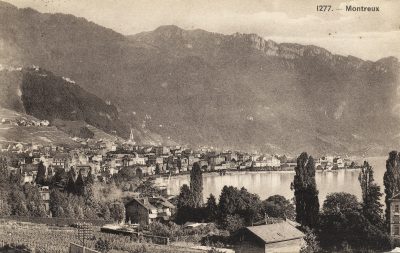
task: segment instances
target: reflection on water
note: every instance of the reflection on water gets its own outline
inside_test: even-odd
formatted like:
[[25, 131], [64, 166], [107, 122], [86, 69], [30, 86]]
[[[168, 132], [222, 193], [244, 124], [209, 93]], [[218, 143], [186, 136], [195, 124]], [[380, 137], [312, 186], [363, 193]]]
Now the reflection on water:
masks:
[[[293, 191], [290, 190], [290, 185], [293, 180], [294, 172], [233, 172], [224, 176], [215, 173], [203, 175], [203, 182], [204, 188], [203, 195], [205, 200], [211, 193], [218, 197], [224, 185], [229, 185], [241, 188], [245, 187], [249, 192], [258, 194], [263, 199], [276, 194], [282, 195], [289, 199], [293, 198]], [[361, 189], [358, 180], [359, 170], [342, 170], [333, 172], [316, 172], [316, 179], [317, 185], [319, 192], [319, 197], [321, 204], [328, 193], [337, 192], [347, 192], [356, 195], [359, 200], [361, 200]], [[374, 169], [374, 174], [375, 180], [381, 187], [383, 193], [383, 175], [385, 171], [385, 158], [370, 158], [367, 159]], [[168, 188], [170, 194], [179, 194], [180, 187], [184, 184], [189, 184], [189, 175], [172, 177], [169, 181]], [[166, 183], [169, 180], [165, 179]]]

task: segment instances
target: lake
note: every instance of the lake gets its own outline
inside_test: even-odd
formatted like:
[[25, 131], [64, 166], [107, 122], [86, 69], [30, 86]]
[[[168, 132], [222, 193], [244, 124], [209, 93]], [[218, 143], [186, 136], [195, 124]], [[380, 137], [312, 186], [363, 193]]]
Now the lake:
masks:
[[[267, 198], [272, 195], [279, 194], [291, 200], [294, 195], [290, 188], [295, 172], [231, 172], [223, 176], [216, 173], [203, 174], [203, 196], [205, 200], [212, 193], [218, 198], [222, 189], [226, 184], [240, 188], [245, 187], [249, 192], [258, 194], [262, 200]], [[360, 169], [347, 169], [331, 172], [316, 172], [316, 181], [319, 192], [319, 198], [321, 205], [327, 194], [335, 192], [347, 192], [356, 195], [359, 201], [361, 198], [361, 190], [358, 178]], [[366, 159], [374, 169], [374, 179], [381, 187], [381, 192], [384, 192], [383, 183], [383, 177], [386, 167], [386, 157], [375, 157]], [[182, 184], [189, 184], [189, 175], [182, 175], [169, 178], [169, 181], [166, 177], [164, 181], [170, 194], [177, 195]], [[364, 160], [359, 161], [359, 165]], [[384, 197], [380, 200], [384, 201]]]

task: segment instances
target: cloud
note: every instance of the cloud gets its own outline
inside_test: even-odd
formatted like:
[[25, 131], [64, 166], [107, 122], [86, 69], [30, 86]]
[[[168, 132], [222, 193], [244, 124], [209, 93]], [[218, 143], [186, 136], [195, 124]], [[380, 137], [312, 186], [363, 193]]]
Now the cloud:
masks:
[[348, 55], [356, 56], [365, 60], [373, 60], [373, 61], [390, 56], [394, 56], [400, 59], [400, 35], [400, 31], [395, 31], [393, 32], [372, 32], [350, 33], [338, 33], [330, 35], [323, 35], [314, 37], [298, 36], [265, 36], [266, 39], [270, 39], [280, 43], [284, 42], [305, 44], [312, 45], [316, 45], [328, 49], [333, 53], [347, 56]]

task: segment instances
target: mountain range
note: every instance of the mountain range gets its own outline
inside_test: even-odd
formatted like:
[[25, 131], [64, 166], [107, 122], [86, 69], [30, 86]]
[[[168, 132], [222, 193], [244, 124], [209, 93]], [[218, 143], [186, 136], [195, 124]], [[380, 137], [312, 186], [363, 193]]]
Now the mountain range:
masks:
[[[277, 43], [254, 34], [240, 34], [226, 35], [199, 30], [185, 30], [175, 26], [162, 26], [153, 31], [126, 36], [73, 15], [40, 13], [32, 9], [20, 9], [0, 1], [0, 64], [11, 66], [39, 66], [59, 76], [67, 76], [73, 80], [84, 90], [113, 106], [120, 123], [104, 130], [113, 131], [126, 138], [130, 128], [136, 129], [139, 135], [158, 136], [165, 143], [172, 141], [197, 147], [202, 146], [294, 154], [304, 151], [317, 155], [327, 153], [350, 154], [371, 154], [384, 153], [399, 146], [400, 133], [399, 76], [399, 62], [394, 56], [373, 62], [350, 56], [336, 55], [320, 47], [286, 43]], [[96, 111], [88, 106], [87, 113], [96, 118]], [[36, 115], [44, 113], [39, 110]]]

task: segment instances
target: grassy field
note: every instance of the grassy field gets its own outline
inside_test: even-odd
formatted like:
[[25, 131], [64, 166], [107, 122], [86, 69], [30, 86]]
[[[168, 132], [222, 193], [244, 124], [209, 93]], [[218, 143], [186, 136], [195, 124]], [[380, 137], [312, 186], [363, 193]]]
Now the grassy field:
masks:
[[[0, 143], [15, 142], [27, 143], [48, 144], [54, 143], [55, 144], [60, 144], [65, 143], [73, 146], [77, 144], [65, 133], [59, 130], [55, 127], [26, 126], [16, 126], [8, 124], [0, 124]], [[0, 107], [0, 119], [17, 120], [33, 121], [37, 121], [37, 119], [31, 116], [21, 113], [20, 113]]]
[[[52, 227], [44, 225], [38, 224], [0, 220], [0, 245], [26, 245], [29, 249], [44, 253], [68, 253], [69, 245], [71, 243], [81, 244], [78, 238], [78, 231], [74, 228]], [[130, 237], [101, 233], [99, 227], [93, 227], [93, 235], [91, 239], [86, 241], [86, 246], [94, 249], [97, 239], [101, 238], [110, 242], [111, 252], [125, 252], [144, 253], [148, 252], [155, 253], [181, 253], [185, 252], [190, 253], [194, 253], [205, 252], [201, 250], [189, 249], [191, 248], [168, 245], [167, 246], [151, 244], [144, 242], [138, 242], [132, 241]]]

